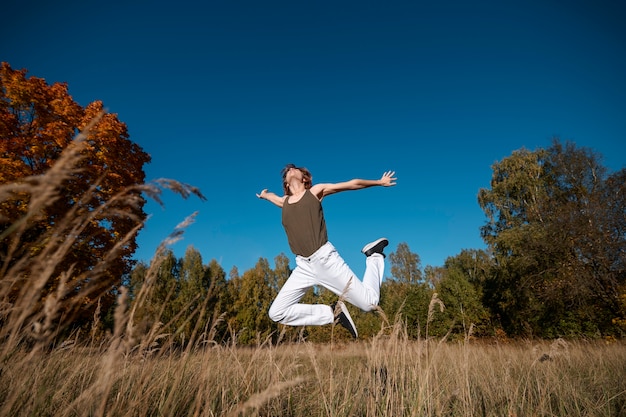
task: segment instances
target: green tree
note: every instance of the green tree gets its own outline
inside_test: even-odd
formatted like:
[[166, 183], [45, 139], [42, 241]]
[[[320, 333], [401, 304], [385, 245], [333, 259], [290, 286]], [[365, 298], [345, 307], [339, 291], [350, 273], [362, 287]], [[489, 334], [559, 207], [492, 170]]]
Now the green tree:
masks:
[[205, 269], [205, 277], [209, 284], [207, 306], [207, 315], [210, 327], [208, 336], [206, 336], [209, 341], [222, 342], [228, 338], [228, 333], [227, 320], [229, 311], [227, 307], [233, 304], [228, 289], [228, 283], [226, 279], [226, 274], [224, 270], [214, 258], [209, 263]]
[[180, 266], [178, 278], [179, 282], [179, 290], [175, 302], [176, 309], [180, 314], [176, 321], [176, 326], [177, 336], [183, 341], [190, 341], [192, 337], [205, 329], [207, 323], [206, 310], [207, 294], [210, 283], [206, 279], [205, 270], [200, 252], [191, 245], [186, 250], [184, 257], [180, 262]]
[[170, 249], [164, 251], [158, 259], [153, 259], [152, 264], [148, 265], [143, 262], [139, 262], [130, 274], [131, 307], [134, 312], [134, 320], [137, 332], [144, 335], [152, 332], [173, 334], [176, 329], [173, 321], [177, 314], [177, 310], [174, 301], [180, 290], [178, 277], [181, 263]]
[[268, 315], [269, 308], [276, 294], [271, 285], [276, 280], [274, 273], [266, 259], [260, 258], [255, 267], [247, 271], [242, 276], [233, 278], [233, 293], [234, 319], [232, 323], [232, 330], [237, 334], [237, 342], [245, 345], [263, 342], [277, 330], [277, 325], [271, 321]]
[[275, 258], [275, 267], [273, 276], [273, 280], [270, 284], [272, 291], [277, 294], [280, 290], [289, 277], [292, 271], [289, 265], [289, 258], [284, 254], [282, 253]]
[[380, 305], [391, 325], [403, 325], [406, 329], [408, 336], [412, 339], [416, 340], [424, 336], [426, 327], [426, 321], [429, 303], [433, 290], [424, 283], [414, 283], [400, 282], [393, 280], [386, 280], [381, 287], [381, 300]]
[[440, 300], [444, 303], [445, 307], [444, 311], [436, 317], [430, 327], [431, 334], [443, 335], [450, 332], [455, 336], [467, 336], [470, 332], [470, 328], [481, 325], [488, 318], [488, 314], [481, 301], [479, 293], [474, 285], [470, 281], [461, 267], [451, 265], [446, 267], [444, 277], [438, 282], [435, 290], [438, 294]]
[[438, 282], [444, 277], [445, 273], [445, 268], [428, 265], [424, 269], [424, 279], [426, 284], [431, 288], [435, 288]]
[[481, 230], [484, 239], [494, 253], [495, 265], [490, 278], [485, 284], [485, 298], [494, 316], [500, 319], [507, 332], [514, 334], [533, 334], [550, 337], [583, 334], [612, 333], [617, 330], [612, 321], [620, 312], [618, 287], [624, 280], [624, 256], [625, 250], [623, 182], [624, 170], [609, 176], [596, 154], [587, 148], [578, 148], [572, 143], [562, 144], [556, 139], [550, 148], [532, 152], [521, 150], [493, 166], [494, 171], [490, 189], [480, 189], [479, 202], [489, 220]]
[[396, 251], [389, 254], [389, 260], [391, 267], [391, 274], [394, 279], [400, 282], [413, 283], [417, 283], [422, 282], [421, 262], [418, 254], [411, 252], [407, 243], [402, 242], [398, 244]]
[[407, 244], [403, 242], [398, 245], [396, 251], [389, 254], [392, 279], [384, 281], [381, 287], [381, 301], [380, 306], [392, 324], [399, 322], [404, 324], [410, 338], [417, 339], [424, 334], [428, 305], [432, 292], [422, 275], [420, 258], [418, 254], [412, 252]]
[[135, 266], [131, 272], [130, 277], [128, 284], [130, 296], [131, 299], [134, 300], [141, 289], [144, 282], [148, 273], [149, 265], [143, 261], [139, 261]]
[[481, 249], [463, 249], [458, 255], [447, 258], [444, 264], [445, 269], [449, 269], [456, 268], [460, 270], [471, 285], [472, 284], [477, 292], [481, 294], [485, 282], [491, 275], [494, 264], [493, 256], [486, 251]]

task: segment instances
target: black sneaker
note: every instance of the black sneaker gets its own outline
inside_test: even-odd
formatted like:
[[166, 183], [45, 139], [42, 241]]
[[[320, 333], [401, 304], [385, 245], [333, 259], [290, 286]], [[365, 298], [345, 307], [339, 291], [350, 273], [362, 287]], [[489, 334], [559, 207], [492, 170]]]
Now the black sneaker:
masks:
[[356, 338], [358, 337], [358, 333], [355, 325], [345, 304], [341, 301], [337, 301], [331, 305], [335, 316], [335, 323], [339, 324], [348, 330], [353, 337]]
[[385, 256], [383, 252], [384, 248], [388, 245], [389, 241], [385, 238], [381, 238], [365, 245], [361, 251], [363, 253], [368, 257], [375, 253], [381, 254], [381, 255]]

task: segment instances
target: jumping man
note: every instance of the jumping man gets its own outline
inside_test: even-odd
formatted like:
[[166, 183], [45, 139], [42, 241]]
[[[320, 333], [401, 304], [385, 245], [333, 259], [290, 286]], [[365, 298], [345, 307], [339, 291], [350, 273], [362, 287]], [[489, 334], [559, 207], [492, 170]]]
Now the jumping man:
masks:
[[315, 285], [321, 285], [364, 311], [371, 311], [378, 305], [380, 294], [380, 287], [384, 271], [384, 249], [388, 244], [387, 238], [380, 238], [366, 245], [362, 250], [366, 257], [366, 268], [362, 282], [358, 279], [333, 246], [328, 240], [326, 226], [321, 201], [326, 196], [347, 190], [357, 190], [374, 186], [390, 187], [396, 184], [395, 171], [386, 171], [379, 180], [353, 179], [345, 182], [312, 184], [312, 174], [305, 168], [289, 164], [282, 170], [284, 197], [264, 189], [256, 197], [269, 201], [282, 209], [282, 221], [291, 251], [296, 255], [296, 267], [277, 295], [269, 310], [269, 316], [273, 321], [292, 326], [323, 325], [337, 322], [349, 330], [353, 337], [358, 337], [358, 333], [348, 310], [341, 300], [332, 306], [317, 304], [304, 304], [298, 303], [309, 288]]

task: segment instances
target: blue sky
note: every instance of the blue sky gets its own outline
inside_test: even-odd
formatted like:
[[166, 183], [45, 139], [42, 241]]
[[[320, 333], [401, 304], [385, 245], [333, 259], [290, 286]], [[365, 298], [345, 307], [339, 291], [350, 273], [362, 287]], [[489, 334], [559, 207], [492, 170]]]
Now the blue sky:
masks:
[[281, 191], [280, 169], [288, 162], [311, 169], [315, 182], [337, 182], [357, 177], [375, 179], [387, 170], [396, 170], [399, 184], [392, 188], [374, 188], [331, 196], [323, 201], [330, 239], [358, 276], [364, 269], [363, 244], [381, 236], [389, 237], [391, 251], [404, 241], [421, 259], [423, 265], [439, 266], [463, 249], [484, 248], [479, 229], [486, 219], [475, 198], [480, 188], [490, 186], [491, 165], [521, 148], [549, 147], [554, 135], [599, 152], [612, 172], [626, 167], [626, 9], [622, 1], [380, 1], [217, 1], [86, 2], [70, 1], [5, 5], [0, 30], [0, 59], [50, 82], [67, 82], [72, 97], [83, 106], [99, 99], [128, 126], [131, 138], [153, 157], [146, 169], [147, 179], [170, 178], [198, 186], [207, 197], [207, 202], [165, 194], [165, 209], [151, 202], [145, 207], [151, 217], [139, 237], [138, 259], [149, 260], [160, 241], [189, 214], [199, 211], [195, 222], [173, 249], [181, 257], [190, 244], [200, 251], [206, 264], [215, 258], [227, 272], [235, 265], [241, 274], [264, 257], [274, 266], [274, 257], [283, 252], [293, 261], [281, 226], [279, 208], [254, 197], [262, 188]]

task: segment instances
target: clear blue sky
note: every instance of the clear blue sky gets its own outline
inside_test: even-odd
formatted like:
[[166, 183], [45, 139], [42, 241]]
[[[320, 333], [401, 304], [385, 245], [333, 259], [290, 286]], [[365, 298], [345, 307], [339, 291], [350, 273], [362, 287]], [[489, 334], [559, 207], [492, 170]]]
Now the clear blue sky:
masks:
[[242, 274], [262, 257], [274, 264], [274, 257], [283, 252], [293, 261], [280, 220], [280, 209], [254, 197], [263, 187], [280, 193], [280, 168], [290, 162], [310, 168], [316, 182], [338, 182], [356, 177], [376, 179], [386, 170], [396, 170], [399, 184], [393, 188], [376, 188], [330, 196], [324, 203], [330, 239], [358, 275], [365, 269], [361, 246], [380, 236], [389, 237], [391, 251], [405, 241], [426, 265], [438, 266], [463, 249], [484, 248], [478, 229], [487, 220], [477, 203], [478, 189], [490, 186], [491, 165], [521, 148], [549, 147], [554, 135], [602, 153], [605, 165], [615, 172], [626, 165], [626, 17], [624, 1], [357, 1], [181, 1], [172, 2], [116, 1], [11, 2], [3, 7], [3, 22], [0, 31], [0, 59], [50, 82], [68, 82], [70, 93], [82, 106], [99, 99], [129, 127], [131, 138], [153, 157], [146, 171], [148, 179], [167, 177], [198, 186], [208, 198], [206, 203], [194, 198], [185, 201], [166, 192], [164, 209], [151, 202], [145, 209], [152, 216], [139, 237], [138, 259], [149, 259], [160, 241], [188, 215], [197, 210], [199, 217], [173, 249], [181, 257], [189, 244], [200, 250], [205, 264], [215, 258], [227, 272], [235, 265]]

